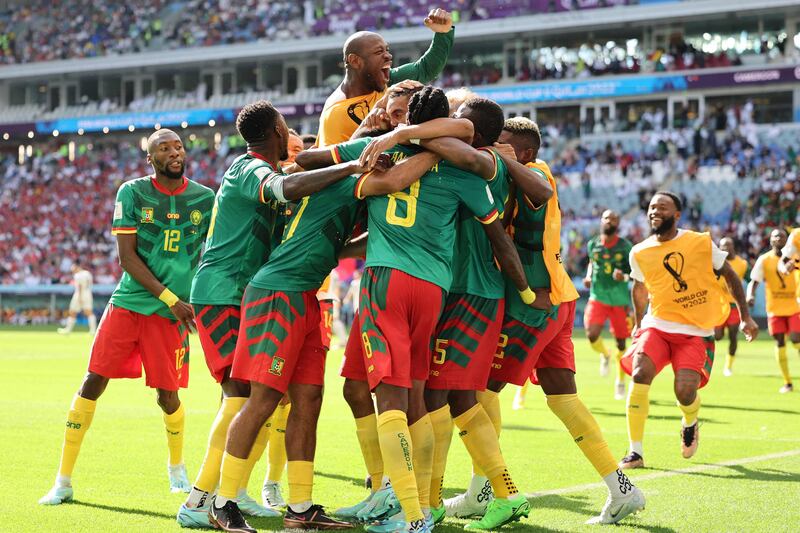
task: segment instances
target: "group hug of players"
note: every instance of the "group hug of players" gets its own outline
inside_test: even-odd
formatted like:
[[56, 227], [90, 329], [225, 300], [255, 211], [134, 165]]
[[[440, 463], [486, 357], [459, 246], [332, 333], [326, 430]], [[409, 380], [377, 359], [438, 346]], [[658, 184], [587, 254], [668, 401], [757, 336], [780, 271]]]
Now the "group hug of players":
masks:
[[[243, 107], [235, 123], [248, 148], [226, 171], [217, 194], [183, 176], [185, 152], [178, 134], [163, 128], [150, 136], [147, 159], [155, 173], [126, 183], [118, 191], [112, 223], [124, 272], [97, 328], [87, 374], [69, 410], [57, 482], [39, 503], [54, 505], [73, 499], [72, 473], [82, 441], [109, 378], [139, 378], [144, 366], [148, 386], [156, 389], [167, 433], [170, 489], [190, 493], [176, 516], [180, 526], [252, 533], [243, 515], [280, 516], [276, 508], [285, 505], [284, 524], [288, 528], [344, 530], [362, 522], [370, 532], [429, 531], [446, 516], [475, 517], [466, 529], [490, 530], [529, 515], [530, 504], [517, 488], [499, 445], [501, 418], [498, 394], [506, 384], [539, 383], [555, 413], [608, 487], [608, 501], [592, 523], [612, 524], [644, 508], [645, 497], [622, 470], [643, 465], [642, 441], [650, 382], [668, 363], [674, 367], [677, 402], [683, 414], [681, 444], [685, 458], [697, 451], [698, 389], [707, 384], [713, 359], [713, 327], [730, 322], [731, 300], [740, 315], [738, 324], [749, 341], [757, 334], [738, 275], [708, 235], [678, 229], [682, 204], [671, 192], [656, 193], [647, 211], [653, 235], [635, 247], [615, 235], [619, 217], [611, 211], [603, 214], [603, 233], [590, 247], [592, 298], [586, 313], [587, 331], [607, 373], [609, 355], [599, 337], [603, 322], [610, 318], [623, 368], [634, 379], [628, 395], [629, 455], [617, 462], [594, 419], [577, 395], [572, 335], [578, 294], [560, 261], [561, 217], [555, 178], [537, 155], [541, 141], [537, 125], [524, 118], [506, 119], [498, 104], [460, 89], [449, 94], [425, 84], [439, 75], [454, 44], [450, 14], [434, 9], [425, 22], [435, 33], [431, 47], [418, 62], [392, 69], [389, 49], [380, 35], [360, 31], [344, 45], [345, 80], [326, 102], [315, 146], [290, 157], [289, 146], [300, 144], [278, 111], [264, 100]], [[317, 423], [321, 408], [330, 306], [322, 286], [341, 257], [365, 257], [358, 312], [347, 343], [341, 375], [371, 485], [369, 495], [356, 505], [329, 513], [312, 498]], [[209, 370], [221, 386], [222, 402], [210, 432], [206, 454], [194, 484], [189, 483], [182, 456], [185, 413], [177, 391], [188, 384], [189, 332], [197, 327]], [[252, 467], [278, 432], [285, 441], [288, 499], [265, 490], [263, 507], [246, 494]], [[444, 503], [443, 478], [454, 425], [472, 459], [474, 474], [468, 490]], [[768, 283], [768, 305], [776, 299], [773, 260], [766, 260], [751, 278]], [[632, 294], [635, 330], [633, 346], [621, 357], [629, 331], [625, 309]], [[778, 330], [800, 332], [797, 313], [773, 324]], [[783, 273], [795, 264], [779, 261]], [[778, 275], [787, 288], [791, 276]]]

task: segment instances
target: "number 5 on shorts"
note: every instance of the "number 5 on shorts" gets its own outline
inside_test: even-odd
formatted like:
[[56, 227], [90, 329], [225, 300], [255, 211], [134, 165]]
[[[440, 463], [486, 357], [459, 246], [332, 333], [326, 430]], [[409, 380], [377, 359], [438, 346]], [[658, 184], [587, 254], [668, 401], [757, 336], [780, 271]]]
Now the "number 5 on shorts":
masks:
[[433, 363], [439, 365], [444, 364], [446, 357], [446, 351], [448, 343], [448, 339], [438, 339], [437, 337], [435, 347], [435, 353], [433, 356]]

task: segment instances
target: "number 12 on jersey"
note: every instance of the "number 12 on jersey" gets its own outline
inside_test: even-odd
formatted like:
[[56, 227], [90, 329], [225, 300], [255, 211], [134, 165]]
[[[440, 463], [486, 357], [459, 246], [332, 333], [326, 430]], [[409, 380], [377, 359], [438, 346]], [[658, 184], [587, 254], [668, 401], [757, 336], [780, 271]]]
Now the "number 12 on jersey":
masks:
[[179, 252], [179, 245], [181, 234], [180, 230], [174, 229], [164, 229], [164, 245], [163, 250], [170, 252]]

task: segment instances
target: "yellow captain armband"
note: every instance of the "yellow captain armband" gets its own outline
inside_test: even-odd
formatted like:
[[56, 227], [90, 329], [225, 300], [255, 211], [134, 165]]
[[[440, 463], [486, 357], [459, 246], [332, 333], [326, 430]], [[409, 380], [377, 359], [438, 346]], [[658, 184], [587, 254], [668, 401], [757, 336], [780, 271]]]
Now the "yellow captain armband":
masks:
[[161, 301], [170, 308], [180, 301], [179, 297], [167, 288], [166, 287], [159, 296], [159, 300]]
[[534, 303], [536, 299], [536, 295], [529, 286], [525, 290], [519, 291], [522, 301], [527, 305]]

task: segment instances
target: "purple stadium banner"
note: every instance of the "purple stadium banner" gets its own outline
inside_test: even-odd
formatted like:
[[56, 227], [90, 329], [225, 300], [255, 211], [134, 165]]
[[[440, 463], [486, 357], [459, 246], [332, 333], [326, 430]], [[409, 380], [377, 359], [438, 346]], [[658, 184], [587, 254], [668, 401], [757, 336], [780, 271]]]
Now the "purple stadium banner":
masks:
[[732, 72], [686, 75], [688, 89], [695, 89], [757, 85], [779, 83], [788, 83], [800, 81], [800, 66], [789, 66]]

